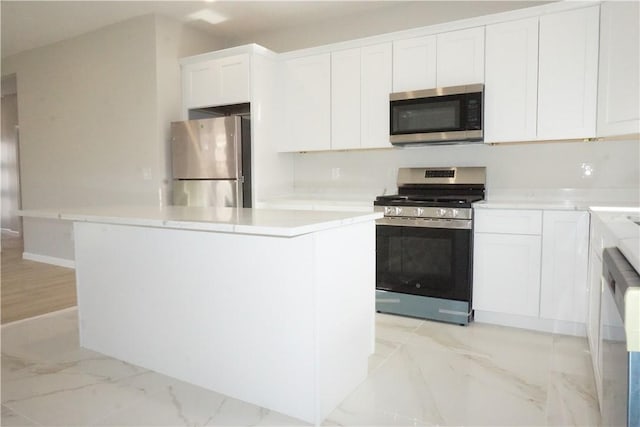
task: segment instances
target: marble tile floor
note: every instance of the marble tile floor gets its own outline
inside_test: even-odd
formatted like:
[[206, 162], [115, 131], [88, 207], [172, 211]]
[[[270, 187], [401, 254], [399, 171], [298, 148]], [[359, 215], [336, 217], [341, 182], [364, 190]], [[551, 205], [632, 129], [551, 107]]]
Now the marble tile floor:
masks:
[[[382, 314], [377, 314], [376, 351], [370, 358], [369, 376], [322, 424], [326, 426], [575, 426], [598, 425], [599, 417], [586, 339], [526, 331], [477, 323], [464, 327]], [[305, 426], [301, 421], [122, 362], [79, 347], [76, 309], [68, 309], [51, 315], [2, 326], [2, 426]]]

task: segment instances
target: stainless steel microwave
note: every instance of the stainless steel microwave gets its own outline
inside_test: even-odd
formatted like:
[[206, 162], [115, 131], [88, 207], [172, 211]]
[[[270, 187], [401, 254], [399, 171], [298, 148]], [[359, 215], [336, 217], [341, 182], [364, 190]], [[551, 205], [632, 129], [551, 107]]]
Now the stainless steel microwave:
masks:
[[403, 145], [418, 144], [422, 145], [467, 143], [483, 141], [483, 112], [484, 84], [475, 84], [390, 94], [390, 142], [395, 145]]

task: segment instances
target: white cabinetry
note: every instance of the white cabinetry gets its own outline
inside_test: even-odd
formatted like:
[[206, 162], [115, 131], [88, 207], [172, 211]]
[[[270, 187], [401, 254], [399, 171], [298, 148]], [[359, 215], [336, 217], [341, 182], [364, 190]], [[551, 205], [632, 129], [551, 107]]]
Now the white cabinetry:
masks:
[[393, 92], [419, 90], [440, 87], [480, 83], [484, 83], [484, 27], [473, 28], [402, 40], [393, 43]]
[[389, 140], [389, 94], [392, 89], [392, 43], [385, 43], [362, 48], [361, 57], [361, 109], [360, 113], [361, 131], [361, 148], [378, 148], [391, 147]]
[[250, 61], [248, 53], [183, 65], [183, 88], [184, 104], [187, 109], [214, 106], [245, 103], [250, 101], [250, 85], [249, 73]]
[[331, 83], [330, 54], [326, 53], [288, 60], [283, 63], [284, 93], [284, 127], [281, 142], [281, 151], [299, 151], [328, 150], [330, 146], [331, 129], [330, 124], [331, 114], [330, 109]]
[[342, 149], [359, 148], [361, 139], [361, 125], [360, 120], [354, 120], [354, 116], [359, 118], [361, 109], [361, 49], [357, 48], [336, 52], [332, 52], [331, 57], [331, 149]]
[[475, 310], [530, 316], [538, 316], [540, 285], [541, 243], [541, 211], [475, 210], [474, 261], [473, 306]]
[[392, 51], [390, 42], [366, 47], [333, 52], [329, 54], [288, 60], [285, 65], [285, 120], [287, 131], [284, 136], [290, 141], [283, 151], [302, 151], [390, 147], [389, 138], [389, 95], [392, 83]]
[[574, 322], [584, 324], [586, 320], [587, 302], [587, 281], [589, 216], [588, 212], [560, 211], [545, 211], [543, 215], [542, 264], [540, 304], [540, 318], [547, 319]]
[[522, 20], [486, 26], [486, 50], [485, 63], [486, 67], [485, 86], [485, 141], [489, 143], [524, 140], [532, 140], [536, 139], [538, 43], [538, 17]]
[[586, 138], [595, 136], [596, 111], [599, 13], [599, 6], [579, 9], [540, 16], [539, 53], [538, 119], [537, 136], [540, 140], [558, 139]]
[[473, 304], [475, 309], [503, 313], [533, 316], [538, 315], [540, 270], [540, 236], [500, 234], [490, 233], [478, 233], [475, 238], [475, 247], [480, 248], [474, 255], [474, 289]]
[[587, 273], [589, 222], [589, 214], [585, 212], [547, 210], [475, 209], [473, 304], [477, 320], [539, 330], [584, 335], [587, 305]]
[[427, 89], [436, 87], [436, 35], [429, 35], [431, 36], [419, 37], [397, 41], [393, 43], [393, 92], [400, 92]]
[[610, 315], [618, 312], [615, 303], [610, 296], [606, 298], [603, 287], [605, 283], [602, 279], [603, 266], [602, 255], [605, 248], [618, 246], [618, 241], [596, 213], [591, 213], [591, 227], [589, 245], [589, 275], [588, 279], [589, 287], [587, 325], [587, 336], [589, 344], [597, 393], [600, 404], [602, 405], [603, 391], [603, 359], [602, 338], [610, 339], [622, 326], [621, 319]]
[[597, 219], [593, 216], [591, 224], [591, 228], [589, 258], [589, 269], [588, 284], [589, 288], [587, 322], [587, 337], [590, 350], [598, 400], [602, 402], [602, 358], [600, 346], [601, 325], [602, 275], [602, 241], [600, 237], [601, 227], [597, 223]]
[[640, 19], [640, 3], [633, 1], [621, 1], [619, 2], [604, 2], [601, 6], [600, 68], [599, 83], [598, 118], [598, 136], [636, 134], [640, 132]]
[[441, 87], [480, 83], [484, 83], [484, 42], [485, 38], [484, 27], [477, 27], [468, 29], [437, 34], [437, 55], [436, 66], [437, 86]]

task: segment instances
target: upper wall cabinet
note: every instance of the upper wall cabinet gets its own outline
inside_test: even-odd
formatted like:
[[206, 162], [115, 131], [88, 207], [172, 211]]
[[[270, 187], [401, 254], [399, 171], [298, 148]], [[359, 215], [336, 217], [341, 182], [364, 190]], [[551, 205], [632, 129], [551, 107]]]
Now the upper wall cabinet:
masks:
[[249, 102], [250, 98], [249, 69], [250, 60], [248, 54], [244, 54], [183, 65], [183, 88], [184, 104], [187, 109]]
[[284, 93], [284, 127], [281, 142], [280, 151], [307, 151], [326, 150], [330, 149], [331, 127], [331, 57], [329, 53], [321, 54], [287, 60], [283, 63]]
[[486, 66], [485, 87], [485, 141], [491, 143], [498, 142], [536, 139], [538, 44], [538, 17], [528, 19], [486, 26], [486, 53], [485, 62]]
[[640, 83], [640, 19], [640, 3], [633, 1], [606, 2], [601, 5], [600, 69], [599, 82], [598, 118], [598, 136], [606, 136], [632, 134], [640, 133]]
[[389, 94], [392, 90], [392, 46], [390, 42], [362, 48], [361, 60], [361, 148], [380, 148], [391, 147], [389, 140]]
[[484, 27], [474, 28], [396, 41], [393, 45], [393, 92], [412, 91], [440, 87], [480, 83], [484, 83]]
[[538, 120], [537, 135], [539, 140], [560, 139], [587, 138], [595, 137], [597, 82], [599, 19], [599, 6], [585, 8], [540, 16], [539, 53]]
[[331, 52], [331, 149], [349, 149], [360, 148], [361, 142], [361, 127], [360, 120], [354, 120], [355, 117], [360, 117], [361, 105], [361, 48]]
[[484, 83], [484, 42], [485, 38], [484, 27], [477, 27], [468, 29], [437, 34], [437, 42], [436, 79], [437, 87], [442, 87], [480, 83]]
[[284, 63], [285, 111], [285, 142], [279, 151], [308, 151], [390, 147], [389, 138], [389, 95], [392, 85], [392, 48], [390, 42], [375, 45], [288, 60]]
[[392, 50], [390, 42], [361, 48], [335, 52], [331, 53], [331, 149], [346, 149], [390, 147], [389, 138], [389, 95], [392, 83]]
[[433, 88], [436, 88], [436, 35], [429, 35], [431, 36], [412, 38], [393, 42], [393, 92], [400, 92]]

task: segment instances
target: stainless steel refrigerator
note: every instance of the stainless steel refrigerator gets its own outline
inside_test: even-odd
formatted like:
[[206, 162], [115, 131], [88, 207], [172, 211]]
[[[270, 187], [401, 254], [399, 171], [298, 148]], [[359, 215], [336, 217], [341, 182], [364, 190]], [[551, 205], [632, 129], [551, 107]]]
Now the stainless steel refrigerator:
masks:
[[251, 176], [250, 119], [239, 116], [229, 116], [217, 118], [172, 122], [171, 127], [172, 138], [171, 142], [173, 183], [173, 205], [188, 206], [245, 207], [251, 207]]

